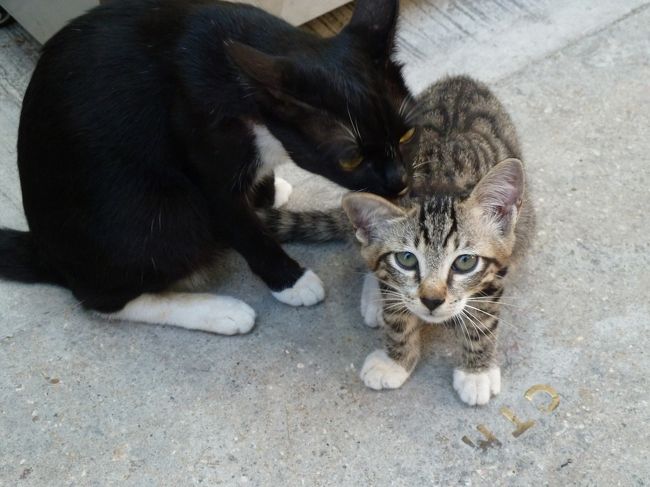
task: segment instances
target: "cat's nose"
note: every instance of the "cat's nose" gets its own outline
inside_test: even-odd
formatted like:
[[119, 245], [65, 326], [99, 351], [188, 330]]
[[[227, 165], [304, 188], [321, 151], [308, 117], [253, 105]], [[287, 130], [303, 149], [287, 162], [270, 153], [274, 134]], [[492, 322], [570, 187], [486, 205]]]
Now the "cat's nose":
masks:
[[408, 192], [409, 177], [404, 168], [401, 164], [395, 164], [386, 171], [386, 180], [385, 184], [387, 192], [392, 196], [402, 196]]
[[433, 299], [422, 296], [420, 299], [423, 304], [431, 311], [435, 310], [437, 307], [441, 305], [444, 301], [443, 299]]

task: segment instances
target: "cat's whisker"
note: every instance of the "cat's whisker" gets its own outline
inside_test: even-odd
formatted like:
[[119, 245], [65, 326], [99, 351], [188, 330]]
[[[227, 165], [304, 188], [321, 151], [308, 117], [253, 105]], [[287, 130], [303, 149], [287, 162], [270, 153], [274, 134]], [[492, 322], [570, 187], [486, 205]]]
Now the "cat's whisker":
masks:
[[413, 169], [417, 169], [417, 168], [425, 165], [430, 164], [437, 162], [437, 160], [435, 159], [430, 159], [423, 161], [416, 164], [411, 168]]
[[490, 304], [501, 305], [519, 309], [525, 309], [521, 306], [518, 306], [510, 303], [506, 303], [501, 301], [481, 300], [473, 299], [474, 298], [469, 298], [465, 301], [475, 304]]
[[467, 344], [471, 344], [471, 338], [469, 332], [469, 330], [462, 316], [461, 315], [460, 323], [461, 321], [464, 336]]
[[352, 128], [353, 131], [356, 136], [356, 140], [359, 141], [362, 139], [358, 126], [353, 119], [348, 105], [347, 107], [347, 111]]
[[487, 315], [495, 319], [499, 320], [499, 323], [502, 323], [512, 327], [514, 329], [519, 329], [519, 327], [503, 319], [502, 317], [494, 315], [483, 310], [466, 304], [465, 308], [469, 308], [478, 311]]
[[478, 333], [487, 339], [491, 344], [495, 345], [497, 339], [495, 334], [485, 326], [481, 320], [477, 317], [466, 311], [464, 311], [465, 316], [467, 317], [476, 331]]
[[515, 301], [515, 298], [505, 297], [507, 296], [502, 296], [498, 298], [496, 296], [492, 296], [484, 295], [486, 296], [471, 297], [466, 299], [476, 300], [475, 301], [481, 300], [504, 301]]
[[357, 143], [357, 138], [353, 130], [349, 127], [343, 123], [339, 121], [338, 124], [341, 128], [343, 128], [345, 132], [345, 136], [340, 137], [344, 140], [348, 140], [356, 145]]
[[401, 310], [405, 309], [403, 303], [391, 303], [393, 304], [383, 305], [382, 307], [384, 311], [393, 311]]
[[[476, 331], [484, 336], [494, 344], [495, 344], [497, 338], [493, 331], [486, 327], [482, 320], [481, 320], [476, 316], [466, 310], [461, 311], [472, 323]], [[478, 325], [475, 323], [478, 322]]]
[[455, 315], [451, 317], [452, 323], [453, 321], [454, 330], [462, 328], [461, 327], [460, 322], [457, 316]]
[[402, 101], [399, 108], [398, 112], [400, 116], [404, 116], [405, 115], [405, 111], [404, 111], [406, 107], [408, 102], [410, 101], [410, 97], [406, 96]]
[[469, 337], [469, 332], [464, 322], [463, 316], [459, 315], [455, 315], [451, 318], [453, 318], [455, 323], [458, 328], [462, 333], [462, 337], [465, 342], [469, 344], [471, 341]]

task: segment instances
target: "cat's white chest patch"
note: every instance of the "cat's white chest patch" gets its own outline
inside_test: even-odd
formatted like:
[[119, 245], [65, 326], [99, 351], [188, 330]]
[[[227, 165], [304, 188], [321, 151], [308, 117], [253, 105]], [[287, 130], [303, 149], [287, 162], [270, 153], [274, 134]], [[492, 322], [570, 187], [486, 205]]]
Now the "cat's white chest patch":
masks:
[[279, 140], [268, 130], [266, 126], [257, 124], [252, 124], [251, 129], [255, 139], [255, 144], [258, 154], [260, 163], [256, 179], [257, 180], [271, 173], [274, 168], [291, 160], [289, 156]]

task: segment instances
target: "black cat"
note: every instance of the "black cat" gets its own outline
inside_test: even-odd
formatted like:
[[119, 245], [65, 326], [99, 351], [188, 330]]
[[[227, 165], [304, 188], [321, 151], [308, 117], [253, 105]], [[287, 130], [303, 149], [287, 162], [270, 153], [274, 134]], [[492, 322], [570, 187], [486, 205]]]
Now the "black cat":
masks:
[[46, 43], [24, 98], [18, 137], [18, 160], [24, 207], [30, 231], [0, 230], [0, 276], [25, 282], [49, 282], [68, 287], [85, 307], [119, 319], [168, 324], [226, 334], [246, 332], [252, 328], [256, 314], [248, 305], [232, 298], [212, 295], [163, 292], [211, 267], [217, 249], [226, 246], [236, 249], [279, 300], [295, 306], [316, 304], [325, 296], [320, 279], [288, 256], [255, 214], [255, 207], [286, 201], [291, 186], [273, 178], [273, 166], [290, 158], [298, 165], [346, 187], [394, 197], [406, 190], [410, 153], [412, 99], [404, 83], [399, 65], [392, 60], [398, 0], [358, 0], [352, 20], [335, 38], [319, 38], [251, 6], [207, 0], [116, 0], [74, 20]]

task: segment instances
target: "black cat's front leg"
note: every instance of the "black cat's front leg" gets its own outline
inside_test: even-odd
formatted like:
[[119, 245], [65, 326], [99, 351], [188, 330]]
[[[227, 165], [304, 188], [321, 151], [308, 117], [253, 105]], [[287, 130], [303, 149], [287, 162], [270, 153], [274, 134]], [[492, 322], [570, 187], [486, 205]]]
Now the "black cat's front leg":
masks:
[[453, 379], [453, 386], [462, 401], [469, 405], [483, 405], [488, 403], [491, 396], [500, 394], [501, 380], [500, 368], [496, 361], [496, 348], [498, 321], [498, 309], [492, 304], [478, 304], [467, 308], [464, 315], [458, 318], [454, 330], [461, 347], [461, 365], [454, 370]]
[[[179, 136], [185, 140], [188, 148], [189, 177], [194, 181], [208, 202], [212, 215], [211, 223], [217, 239], [229, 245], [242, 255], [253, 272], [259, 276], [271, 290], [274, 297], [284, 303], [295, 306], [308, 306], [323, 301], [325, 293], [321, 280], [311, 271], [305, 269], [285, 253], [278, 242], [268, 232], [253, 210], [248, 194], [259, 170], [257, 164], [258, 154], [249, 125], [238, 119], [226, 119], [219, 124], [209, 133], [188, 131], [184, 124], [179, 123]], [[277, 184], [273, 199], [277, 200]], [[179, 116], [184, 113], [181, 108]]]
[[285, 253], [279, 244], [265, 229], [262, 223], [251, 209], [242, 204], [231, 206], [223, 211], [223, 217], [220, 227], [227, 234], [229, 244], [244, 257], [253, 272], [259, 276], [271, 290], [274, 297], [283, 303], [295, 306], [308, 306], [323, 301], [325, 294], [322, 282], [314, 272], [303, 267]]
[[421, 323], [417, 317], [401, 312], [395, 314], [384, 310], [383, 317], [383, 327], [385, 343], [385, 350], [376, 350], [367, 356], [361, 371], [360, 376], [366, 386], [375, 390], [399, 388], [408, 378], [419, 361], [421, 349], [421, 341], [420, 337]]

